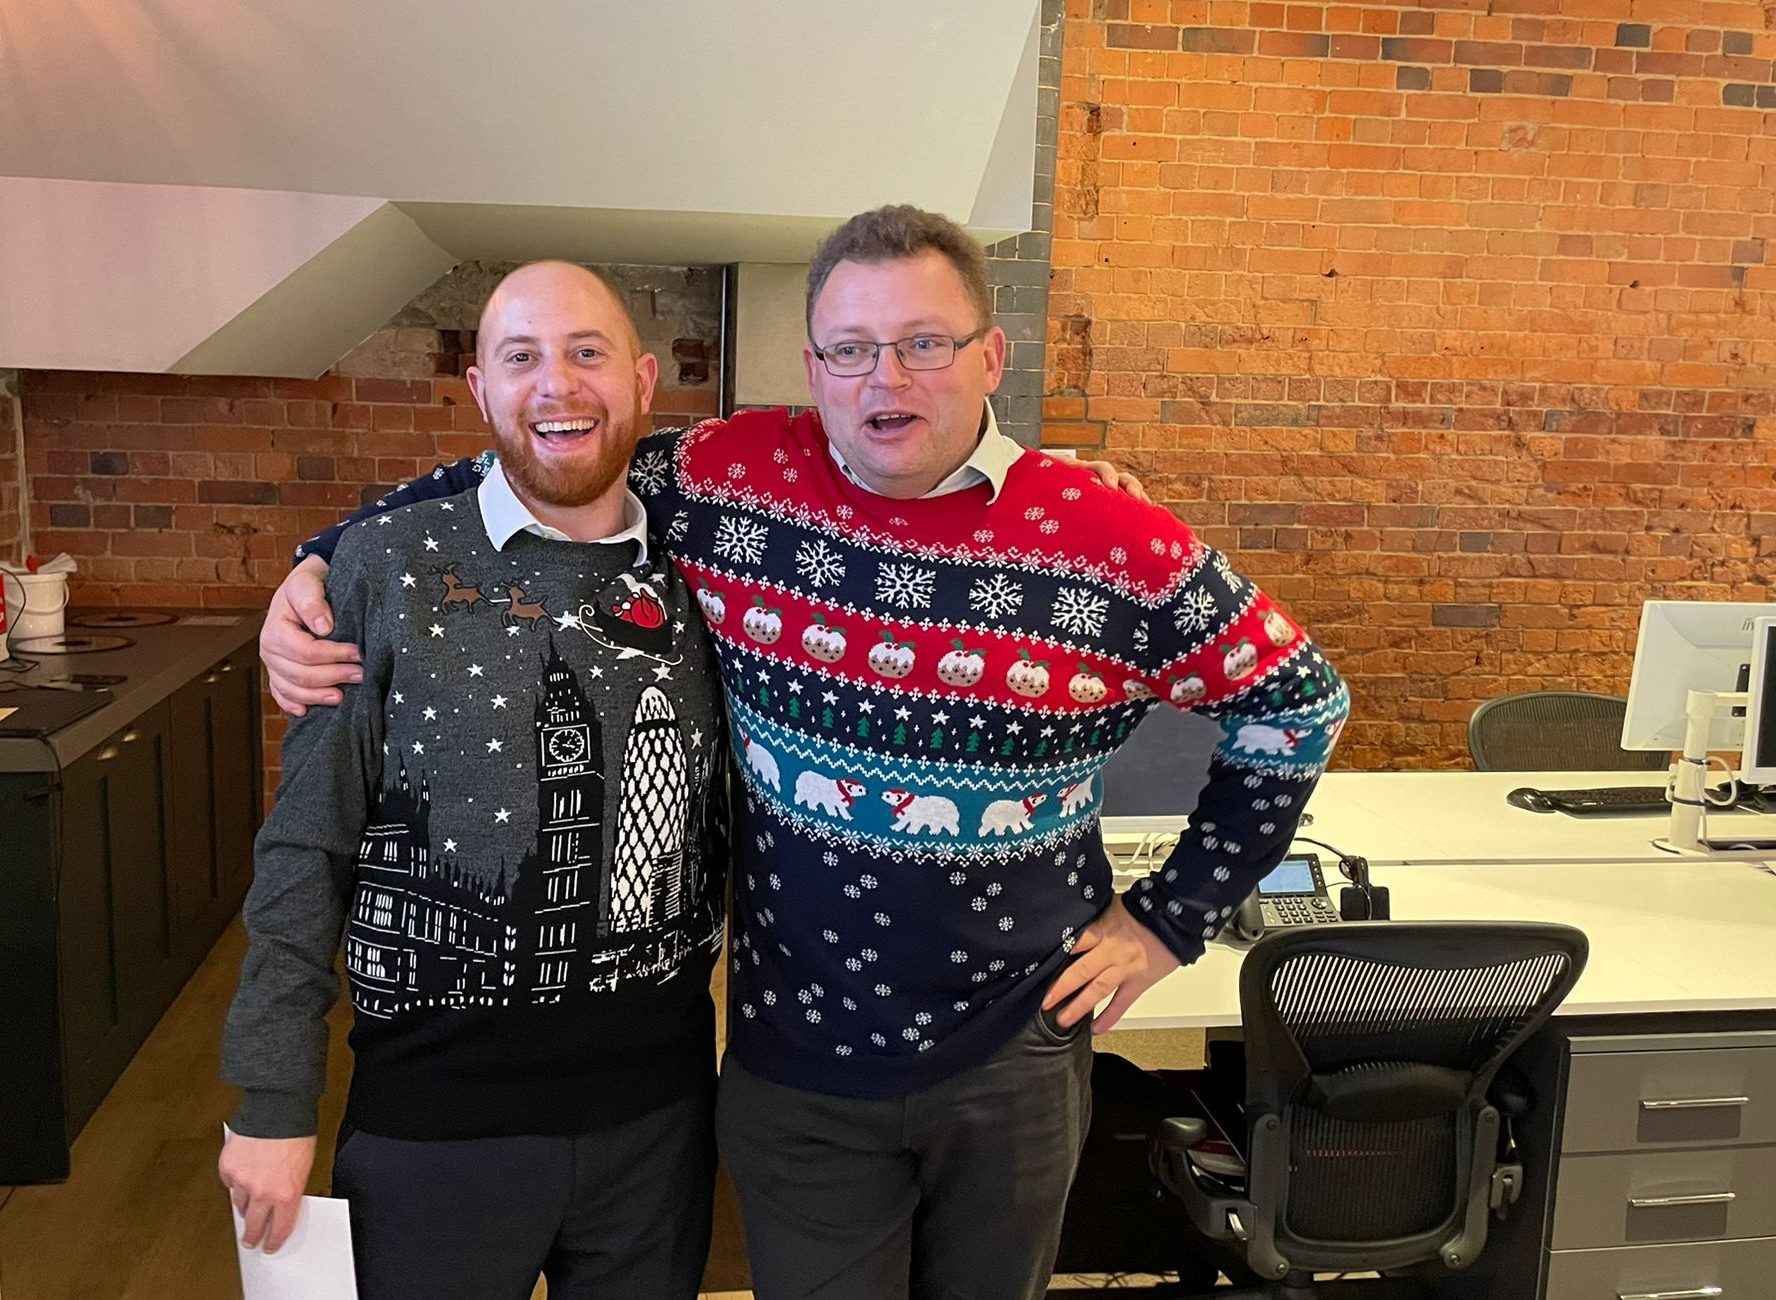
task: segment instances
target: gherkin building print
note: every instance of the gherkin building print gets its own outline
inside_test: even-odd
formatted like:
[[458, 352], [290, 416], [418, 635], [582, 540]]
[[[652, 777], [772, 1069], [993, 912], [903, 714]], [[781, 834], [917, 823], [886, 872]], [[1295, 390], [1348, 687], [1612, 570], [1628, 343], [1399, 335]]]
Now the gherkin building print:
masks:
[[623, 753], [623, 786], [618, 816], [617, 841], [611, 875], [607, 932], [618, 933], [664, 925], [676, 919], [687, 904], [685, 845], [689, 799], [687, 763], [683, 738], [670, 699], [656, 687], [648, 687], [640, 697]]

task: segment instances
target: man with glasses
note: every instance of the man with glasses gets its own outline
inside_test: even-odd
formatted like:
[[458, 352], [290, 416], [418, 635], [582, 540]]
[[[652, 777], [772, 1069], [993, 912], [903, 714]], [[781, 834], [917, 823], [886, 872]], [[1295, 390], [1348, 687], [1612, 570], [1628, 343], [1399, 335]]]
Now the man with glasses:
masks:
[[[1080, 467], [1019, 446], [998, 432], [986, 399], [1001, 380], [1007, 339], [992, 323], [981, 248], [949, 220], [894, 206], [854, 217], [821, 247], [809, 269], [805, 364], [817, 413], [747, 412], [640, 443], [631, 480], [701, 604], [720, 660], [743, 796], [737, 803], [729, 1042], [718, 1103], [718, 1136], [741, 1197], [756, 1292], [762, 1297], [1035, 1297], [1044, 1294], [1090, 1105], [1089, 1019], [1106, 1031], [1147, 987], [1197, 955], [1261, 875], [1281, 857], [1349, 706], [1342, 682], [1297, 626], [1169, 513], [1110, 491]], [[1118, 898], [1096, 828], [1102, 765], [1158, 700], [1205, 711], [1226, 729], [1189, 829], [1164, 865]], [[281, 611], [263, 641], [280, 697], [307, 704], [333, 677], [285, 671], [314, 659]]]

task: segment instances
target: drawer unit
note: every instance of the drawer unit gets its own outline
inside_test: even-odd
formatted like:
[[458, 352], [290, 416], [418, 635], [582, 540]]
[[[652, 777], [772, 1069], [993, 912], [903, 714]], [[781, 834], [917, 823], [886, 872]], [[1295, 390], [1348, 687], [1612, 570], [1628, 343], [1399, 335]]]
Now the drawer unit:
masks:
[[1583, 1053], [1574, 1052], [1568, 1087], [1562, 1148], [1564, 1153], [1618, 1151], [1668, 1147], [1776, 1144], [1776, 1046], [1771, 1047]]
[[1776, 1146], [1764, 1147], [1726, 1147], [1565, 1157], [1559, 1166], [1557, 1200], [1551, 1243], [1555, 1250], [1771, 1236], [1776, 1236]]
[[1771, 1279], [1776, 1276], [1776, 1237], [1717, 1243], [1651, 1246], [1557, 1252], [1551, 1259], [1545, 1300], [1763, 1300], [1771, 1294]]

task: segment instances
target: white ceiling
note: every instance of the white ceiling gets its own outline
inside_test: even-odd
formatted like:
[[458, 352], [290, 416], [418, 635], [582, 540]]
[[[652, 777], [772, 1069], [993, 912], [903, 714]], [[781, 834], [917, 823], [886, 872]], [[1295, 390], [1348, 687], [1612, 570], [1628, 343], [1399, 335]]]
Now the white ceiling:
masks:
[[[670, 264], [800, 260], [837, 220], [883, 202], [906, 201], [954, 215], [989, 240], [1028, 228], [1033, 164], [1038, 0], [981, 0], [939, 7], [678, 0], [642, 4], [589, 0], [0, 0], [0, 366], [219, 368], [226, 372], [313, 373], [382, 322], [453, 260], [554, 257]], [[135, 300], [165, 309], [162, 282], [200, 279], [175, 328], [137, 315]], [[43, 302], [60, 302], [54, 339], [45, 338]], [[124, 333], [153, 335], [123, 358], [115, 340]], [[277, 312], [247, 311], [282, 284]], [[340, 320], [328, 326], [329, 282], [338, 286]]]

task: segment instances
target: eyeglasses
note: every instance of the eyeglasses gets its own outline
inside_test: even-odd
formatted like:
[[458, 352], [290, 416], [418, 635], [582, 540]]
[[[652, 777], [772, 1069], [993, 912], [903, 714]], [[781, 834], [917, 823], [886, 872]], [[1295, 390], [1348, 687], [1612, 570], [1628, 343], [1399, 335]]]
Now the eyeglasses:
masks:
[[882, 348], [893, 347], [901, 365], [908, 370], [938, 370], [951, 367], [959, 349], [983, 337], [991, 329], [989, 324], [961, 338], [934, 334], [920, 334], [889, 342], [842, 340], [824, 349], [814, 346], [813, 353], [834, 377], [858, 377], [873, 373], [877, 367]]

